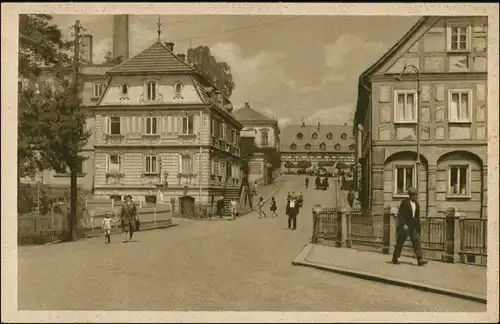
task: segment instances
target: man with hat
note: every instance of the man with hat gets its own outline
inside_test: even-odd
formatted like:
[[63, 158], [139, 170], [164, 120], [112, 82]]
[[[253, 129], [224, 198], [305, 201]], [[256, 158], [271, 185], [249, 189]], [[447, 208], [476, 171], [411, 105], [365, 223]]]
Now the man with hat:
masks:
[[392, 259], [392, 263], [399, 264], [398, 258], [400, 257], [402, 249], [407, 237], [409, 236], [412, 242], [413, 248], [417, 257], [418, 265], [421, 266], [428, 263], [423, 257], [420, 242], [420, 207], [418, 201], [418, 190], [414, 188], [409, 188], [408, 191], [409, 198], [405, 198], [400, 204], [398, 212], [398, 226], [396, 231], [397, 235], [396, 244]]
[[120, 215], [121, 223], [122, 227], [122, 231], [124, 234], [124, 243], [132, 239], [134, 232], [136, 228], [137, 212], [136, 204], [132, 202], [132, 197], [129, 195], [125, 195], [125, 202], [122, 207]]

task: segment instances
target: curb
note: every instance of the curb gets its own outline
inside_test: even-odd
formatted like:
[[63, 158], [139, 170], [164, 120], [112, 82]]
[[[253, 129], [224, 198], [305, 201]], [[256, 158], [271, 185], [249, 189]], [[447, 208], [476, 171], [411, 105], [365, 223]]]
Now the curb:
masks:
[[307, 261], [307, 257], [314, 246], [312, 244], [308, 244], [292, 262], [292, 265], [308, 267], [332, 272], [357, 278], [389, 284], [397, 286], [412, 288], [418, 290], [445, 295], [481, 303], [486, 304], [488, 299], [484, 296], [467, 292], [433, 286], [419, 282], [389, 277], [383, 277], [379, 275], [375, 275], [365, 271], [355, 270], [332, 266], [314, 262]]
[[[263, 201], [264, 204], [272, 198], [278, 191], [282, 189], [286, 182], [286, 180], [283, 180], [280, 185], [267, 196]], [[257, 211], [257, 209], [253, 209], [246, 213], [236, 217], [236, 219], [250, 214], [256, 211]]]

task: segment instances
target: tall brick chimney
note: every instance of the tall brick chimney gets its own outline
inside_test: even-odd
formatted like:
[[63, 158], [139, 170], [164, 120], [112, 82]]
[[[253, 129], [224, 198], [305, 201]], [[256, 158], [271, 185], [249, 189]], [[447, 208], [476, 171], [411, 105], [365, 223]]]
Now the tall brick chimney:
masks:
[[84, 64], [92, 64], [93, 48], [93, 39], [92, 35], [83, 35], [81, 38], [81, 47], [82, 51], [81, 54], [81, 58]]
[[128, 15], [114, 15], [113, 28], [113, 57], [115, 58], [121, 55], [125, 61], [129, 59], [129, 24]]

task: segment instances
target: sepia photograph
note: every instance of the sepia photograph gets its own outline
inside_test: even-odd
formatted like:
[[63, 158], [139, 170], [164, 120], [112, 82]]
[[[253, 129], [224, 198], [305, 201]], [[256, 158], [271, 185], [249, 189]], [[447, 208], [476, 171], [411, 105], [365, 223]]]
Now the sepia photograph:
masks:
[[288, 13], [283, 5], [236, 7], [219, 3], [212, 12], [171, 4], [167, 7], [129, 6], [105, 3], [59, 9], [57, 5], [9, 6], [8, 21], [2, 16], [2, 285], [10, 281], [8, 295], [2, 286], [2, 308], [9, 301], [9, 323], [19, 315], [25, 322], [43, 310], [52, 321], [78, 321], [77, 312], [93, 312], [82, 320], [89, 322], [112, 321], [114, 311], [124, 315], [120, 321], [153, 321], [155, 315], [140, 317], [140, 312], [213, 312], [225, 318], [193, 317], [195, 321], [237, 321], [226, 312], [254, 312], [246, 321], [312, 321], [314, 312], [329, 313], [329, 322], [339, 321], [334, 312], [353, 313], [342, 320], [354, 322], [363, 314], [386, 313], [385, 322], [397, 320], [389, 314], [410, 312], [428, 316], [426, 321], [440, 321], [429, 314], [443, 313], [478, 321], [498, 321], [498, 142], [498, 11], [498, 4], [478, 5], [475, 11], [411, 10], [412, 4], [390, 14], [383, 10], [365, 15], [361, 6], [322, 13], [320, 3], [307, 12], [306, 4], [296, 4]]

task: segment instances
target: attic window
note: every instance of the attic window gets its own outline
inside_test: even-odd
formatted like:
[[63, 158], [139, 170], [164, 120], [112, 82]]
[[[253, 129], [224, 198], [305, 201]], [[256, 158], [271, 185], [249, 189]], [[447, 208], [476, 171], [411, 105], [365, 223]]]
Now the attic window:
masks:
[[304, 150], [310, 150], [311, 149], [311, 145], [309, 144], [310, 143], [306, 144], [304, 148], [306, 149]]
[[320, 150], [325, 150], [326, 148], [326, 144], [325, 143], [321, 143], [320, 146]]
[[328, 133], [326, 137], [327, 137], [328, 140], [331, 140], [333, 138], [333, 134], [332, 133]]
[[123, 95], [127, 95], [128, 93], [128, 85], [126, 84], [122, 84], [121, 87], [121, 94]]
[[335, 146], [335, 150], [340, 150], [341, 146], [341, 145], [337, 143]]
[[302, 133], [298, 133], [297, 135], [297, 139], [302, 140], [303, 138], [303, 134]]
[[176, 97], [180, 97], [182, 94], [183, 85], [182, 82], [179, 81], [174, 84], [174, 92]]
[[341, 135], [341, 139], [344, 140], [348, 139], [347, 138], [347, 134], [346, 133], [342, 133]]
[[317, 133], [313, 133], [312, 135], [312, 139], [317, 139], [318, 137]]
[[354, 148], [354, 144], [350, 144], [352, 145], [349, 145], [349, 150], [352, 150], [353, 152]]
[[292, 150], [296, 150], [297, 147], [295, 143], [292, 143], [290, 146], [290, 147]]

